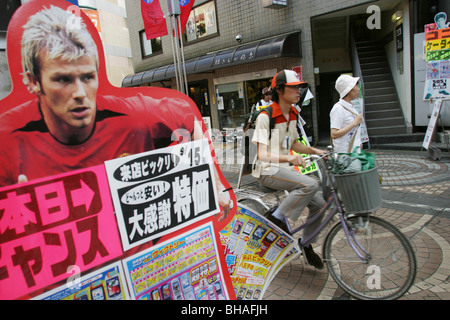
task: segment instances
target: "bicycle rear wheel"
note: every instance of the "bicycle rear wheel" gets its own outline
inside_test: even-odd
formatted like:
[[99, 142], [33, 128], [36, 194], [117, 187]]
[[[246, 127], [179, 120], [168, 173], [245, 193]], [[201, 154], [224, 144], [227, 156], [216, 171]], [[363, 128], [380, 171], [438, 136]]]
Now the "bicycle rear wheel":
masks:
[[[414, 281], [416, 273], [416, 261], [414, 253], [409, 241], [397, 228], [385, 220], [367, 215], [361, 215], [346, 218], [350, 234], [353, 234], [352, 241], [366, 260], [364, 261], [359, 257], [351, 246], [341, 223], [335, 225], [330, 231], [325, 239], [323, 255], [329, 271], [332, 277], [343, 290], [358, 299], [396, 299], [402, 296], [410, 288]], [[354, 240], [356, 240], [363, 249], [358, 246]]]

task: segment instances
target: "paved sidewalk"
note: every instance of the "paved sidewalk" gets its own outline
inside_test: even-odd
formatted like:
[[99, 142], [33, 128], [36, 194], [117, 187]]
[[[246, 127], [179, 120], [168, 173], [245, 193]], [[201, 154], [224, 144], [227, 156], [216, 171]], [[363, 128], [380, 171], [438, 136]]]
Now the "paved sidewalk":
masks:
[[[415, 251], [417, 262], [417, 274], [415, 282], [409, 291], [400, 299], [415, 300], [450, 300], [450, 161], [450, 153], [442, 152], [442, 158], [438, 161], [431, 160], [426, 152], [370, 150], [376, 154], [377, 167], [383, 178], [382, 191], [383, 204], [374, 214], [385, 219], [398, 227], [403, 233], [409, 237]], [[321, 271], [305, 264], [302, 257], [286, 265], [277, 275], [264, 295], [264, 299], [277, 300], [317, 300], [348, 299], [328, 273], [326, 267]], [[239, 166], [227, 164], [220, 167], [232, 186], [236, 186]], [[250, 176], [245, 176], [243, 183], [243, 189], [256, 189], [255, 180]], [[315, 248], [317, 252], [321, 252], [321, 238]], [[274, 200], [268, 197], [269, 202]]]

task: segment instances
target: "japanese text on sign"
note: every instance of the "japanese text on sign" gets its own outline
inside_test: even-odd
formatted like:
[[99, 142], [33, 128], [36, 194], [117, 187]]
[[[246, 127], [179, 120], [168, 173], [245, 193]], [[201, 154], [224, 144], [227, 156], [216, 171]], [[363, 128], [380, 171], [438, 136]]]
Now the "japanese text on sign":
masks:
[[213, 164], [207, 140], [198, 140], [129, 157], [112, 160], [106, 163], [106, 167], [110, 181], [110, 187], [118, 217], [122, 240], [125, 250], [132, 247], [179, 229], [188, 223], [202, 219], [218, 213], [219, 207], [217, 201]]
[[85, 270], [116, 257], [122, 254], [118, 233], [104, 230], [115, 230], [115, 220], [107, 187], [103, 166], [91, 168], [79, 173], [49, 178], [42, 182], [15, 187], [7, 187], [0, 190], [0, 287], [0, 299], [13, 299], [69, 277], [67, 271], [70, 266], [76, 265]]

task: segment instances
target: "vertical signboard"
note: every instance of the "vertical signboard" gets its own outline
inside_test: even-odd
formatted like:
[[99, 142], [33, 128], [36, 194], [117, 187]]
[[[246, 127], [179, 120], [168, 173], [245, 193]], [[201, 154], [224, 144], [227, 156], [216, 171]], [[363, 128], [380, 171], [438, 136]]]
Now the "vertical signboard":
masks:
[[438, 23], [430, 24], [425, 26], [426, 34], [425, 50], [426, 68], [426, 78], [423, 98], [424, 100], [437, 99], [450, 99], [450, 29], [447, 23], [442, 23], [443, 18], [447, 19], [445, 13], [441, 12], [436, 15], [435, 19]]

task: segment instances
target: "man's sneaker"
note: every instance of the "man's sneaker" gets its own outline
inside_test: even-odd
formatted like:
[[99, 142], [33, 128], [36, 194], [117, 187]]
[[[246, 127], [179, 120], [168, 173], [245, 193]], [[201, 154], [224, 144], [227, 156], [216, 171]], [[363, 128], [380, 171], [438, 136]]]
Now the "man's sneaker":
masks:
[[324, 267], [324, 265], [321, 258], [320, 257], [317, 253], [315, 253], [311, 245], [307, 247], [302, 247], [302, 250], [305, 256], [308, 263], [318, 269], [323, 269]]
[[279, 227], [285, 232], [288, 234], [290, 234], [290, 232], [285, 222], [282, 221], [278, 219], [270, 214], [269, 214], [266, 216], [268, 220], [275, 224], [275, 225]]

